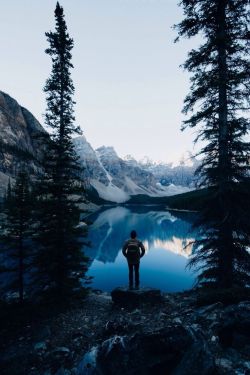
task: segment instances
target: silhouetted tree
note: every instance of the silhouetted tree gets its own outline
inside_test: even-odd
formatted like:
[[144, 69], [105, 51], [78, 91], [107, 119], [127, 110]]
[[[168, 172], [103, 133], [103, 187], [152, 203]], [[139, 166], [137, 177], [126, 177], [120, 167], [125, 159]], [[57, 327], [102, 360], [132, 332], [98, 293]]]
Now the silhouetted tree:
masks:
[[30, 246], [32, 215], [32, 205], [30, 191], [30, 184], [27, 172], [23, 170], [18, 173], [13, 189], [12, 189], [9, 181], [8, 192], [4, 205], [4, 218], [1, 231], [2, 253], [4, 261], [1, 268], [1, 271], [9, 274], [5, 288], [5, 293], [18, 292], [18, 297], [21, 304], [24, 299], [25, 284], [27, 287], [27, 271], [30, 265]]
[[70, 71], [73, 67], [71, 60], [71, 51], [73, 47], [73, 39], [69, 37], [64, 17], [63, 8], [57, 3], [55, 11], [55, 31], [46, 33], [49, 46], [46, 52], [52, 59], [52, 70], [51, 75], [47, 81], [44, 90], [47, 96], [47, 108], [45, 119], [50, 131], [50, 137], [46, 137], [46, 152], [43, 165], [44, 171], [38, 185], [38, 226], [37, 231], [38, 253], [36, 259], [36, 280], [42, 289], [48, 293], [52, 293], [63, 300], [81, 288], [81, 280], [84, 276], [86, 269], [86, 259], [81, 251], [82, 245], [78, 238], [83, 232], [79, 230], [78, 224], [80, 217], [80, 212], [78, 207], [79, 199], [83, 191], [82, 182], [80, 178], [80, 169], [71, 138], [76, 133], [80, 133], [80, 128], [75, 125], [73, 96], [74, 88]]
[[200, 153], [203, 157], [203, 162], [198, 171], [202, 176], [201, 185], [213, 186], [213, 193], [208, 203], [204, 208], [199, 223], [202, 229], [202, 238], [198, 243], [197, 250], [191, 260], [189, 265], [199, 267], [201, 271], [198, 278], [199, 282], [205, 284], [215, 284], [225, 288], [234, 285], [246, 285], [250, 280], [250, 258], [247, 248], [249, 244], [249, 185], [247, 177], [249, 170], [249, 156], [250, 146], [245, 137], [249, 129], [249, 119], [244, 114], [249, 108], [249, 75], [250, 71], [249, 52], [249, 0], [181, 0], [179, 4], [183, 7], [185, 18], [177, 27], [180, 37], [190, 38], [200, 34], [205, 42], [198, 48], [189, 52], [188, 58], [184, 65], [185, 69], [192, 73], [191, 82], [191, 89], [185, 100], [184, 114], [192, 113], [190, 118], [184, 122], [184, 127], [199, 128], [197, 140], [206, 141]]

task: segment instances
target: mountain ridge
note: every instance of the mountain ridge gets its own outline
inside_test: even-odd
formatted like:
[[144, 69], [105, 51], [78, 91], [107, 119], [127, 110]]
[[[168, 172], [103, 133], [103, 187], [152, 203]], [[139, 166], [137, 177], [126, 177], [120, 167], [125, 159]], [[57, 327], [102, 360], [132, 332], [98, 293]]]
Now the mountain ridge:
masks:
[[[73, 139], [76, 151], [80, 158], [81, 162], [85, 169], [85, 175], [88, 179], [89, 184], [98, 191], [100, 197], [108, 201], [119, 203], [123, 203], [129, 200], [133, 195], [146, 195], [154, 197], [174, 195], [191, 190], [195, 186], [191, 185], [194, 181], [194, 169], [188, 167], [193, 178], [189, 177], [189, 186], [187, 183], [179, 186], [174, 184], [174, 179], [168, 179], [169, 183], [162, 184], [163, 178], [156, 176], [152, 170], [134, 159], [133, 160], [123, 159], [119, 157], [113, 146], [102, 146], [94, 150], [84, 136], [80, 136]], [[167, 168], [170, 172], [171, 167], [164, 165], [163, 168]], [[185, 168], [182, 167], [182, 175]]]

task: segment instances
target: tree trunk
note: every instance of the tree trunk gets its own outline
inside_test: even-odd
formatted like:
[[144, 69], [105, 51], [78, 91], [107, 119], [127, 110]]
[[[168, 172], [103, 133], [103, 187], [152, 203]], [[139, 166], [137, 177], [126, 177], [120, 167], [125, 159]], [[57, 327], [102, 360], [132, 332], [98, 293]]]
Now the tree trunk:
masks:
[[217, 37], [218, 59], [218, 68], [219, 82], [218, 80], [219, 88], [219, 120], [218, 118], [219, 124], [219, 185], [221, 192], [225, 193], [224, 192], [227, 187], [227, 184], [229, 180], [228, 175], [230, 163], [229, 162], [229, 142], [228, 110], [227, 95], [227, 70], [226, 47], [226, 0], [218, 0], [218, 22]]
[[218, 26], [217, 33], [218, 63], [219, 107], [218, 113], [219, 131], [219, 149], [218, 172], [218, 179], [221, 215], [221, 226], [219, 232], [221, 246], [220, 250], [219, 269], [220, 269], [219, 284], [223, 287], [231, 287], [233, 275], [232, 273], [233, 267], [233, 260], [231, 246], [226, 246], [230, 244], [227, 238], [231, 237], [230, 230], [227, 222], [229, 215], [229, 204], [228, 193], [230, 178], [230, 165], [231, 165], [229, 149], [229, 133], [230, 131], [228, 121], [227, 81], [227, 58], [226, 45], [227, 41], [226, 26], [226, 8], [227, 0], [218, 0], [217, 17]]

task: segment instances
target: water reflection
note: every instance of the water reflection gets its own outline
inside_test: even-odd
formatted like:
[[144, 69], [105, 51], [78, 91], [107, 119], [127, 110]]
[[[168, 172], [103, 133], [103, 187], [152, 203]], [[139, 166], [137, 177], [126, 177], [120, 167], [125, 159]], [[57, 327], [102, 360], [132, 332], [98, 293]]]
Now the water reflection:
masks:
[[178, 255], [181, 255], [187, 258], [191, 255], [192, 251], [194, 238], [187, 238], [183, 239], [173, 236], [171, 240], [166, 240], [156, 239], [151, 243], [147, 242], [149, 241], [144, 241], [144, 245], [147, 252], [150, 248], [161, 248], [174, 253]]
[[127, 284], [127, 268], [126, 261], [121, 252], [121, 248], [123, 243], [128, 237], [131, 230], [136, 229], [138, 236], [143, 242], [146, 249], [146, 253], [141, 263], [141, 280], [144, 285], [161, 288], [163, 290], [176, 291], [190, 288], [194, 280], [194, 275], [189, 271], [185, 270], [187, 259], [192, 251], [192, 245], [187, 245], [194, 240], [195, 234], [192, 230], [192, 224], [194, 219], [194, 215], [190, 213], [175, 213], [148, 207], [135, 207], [131, 208], [119, 207], [110, 208], [96, 214], [91, 217], [93, 223], [90, 228], [89, 233], [89, 238], [92, 244], [91, 248], [85, 250], [86, 255], [90, 256], [91, 262], [88, 274], [94, 276], [93, 287], [105, 290], [110, 290], [115, 286]]

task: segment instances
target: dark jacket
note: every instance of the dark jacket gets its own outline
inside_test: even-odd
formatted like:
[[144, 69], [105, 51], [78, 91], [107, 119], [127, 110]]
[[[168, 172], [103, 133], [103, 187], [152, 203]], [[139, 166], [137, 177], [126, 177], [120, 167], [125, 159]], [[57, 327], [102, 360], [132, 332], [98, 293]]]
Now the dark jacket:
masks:
[[123, 255], [126, 257], [129, 264], [137, 264], [140, 262], [140, 258], [143, 257], [145, 253], [145, 249], [143, 243], [137, 239], [131, 239], [131, 238], [125, 242], [122, 249]]

